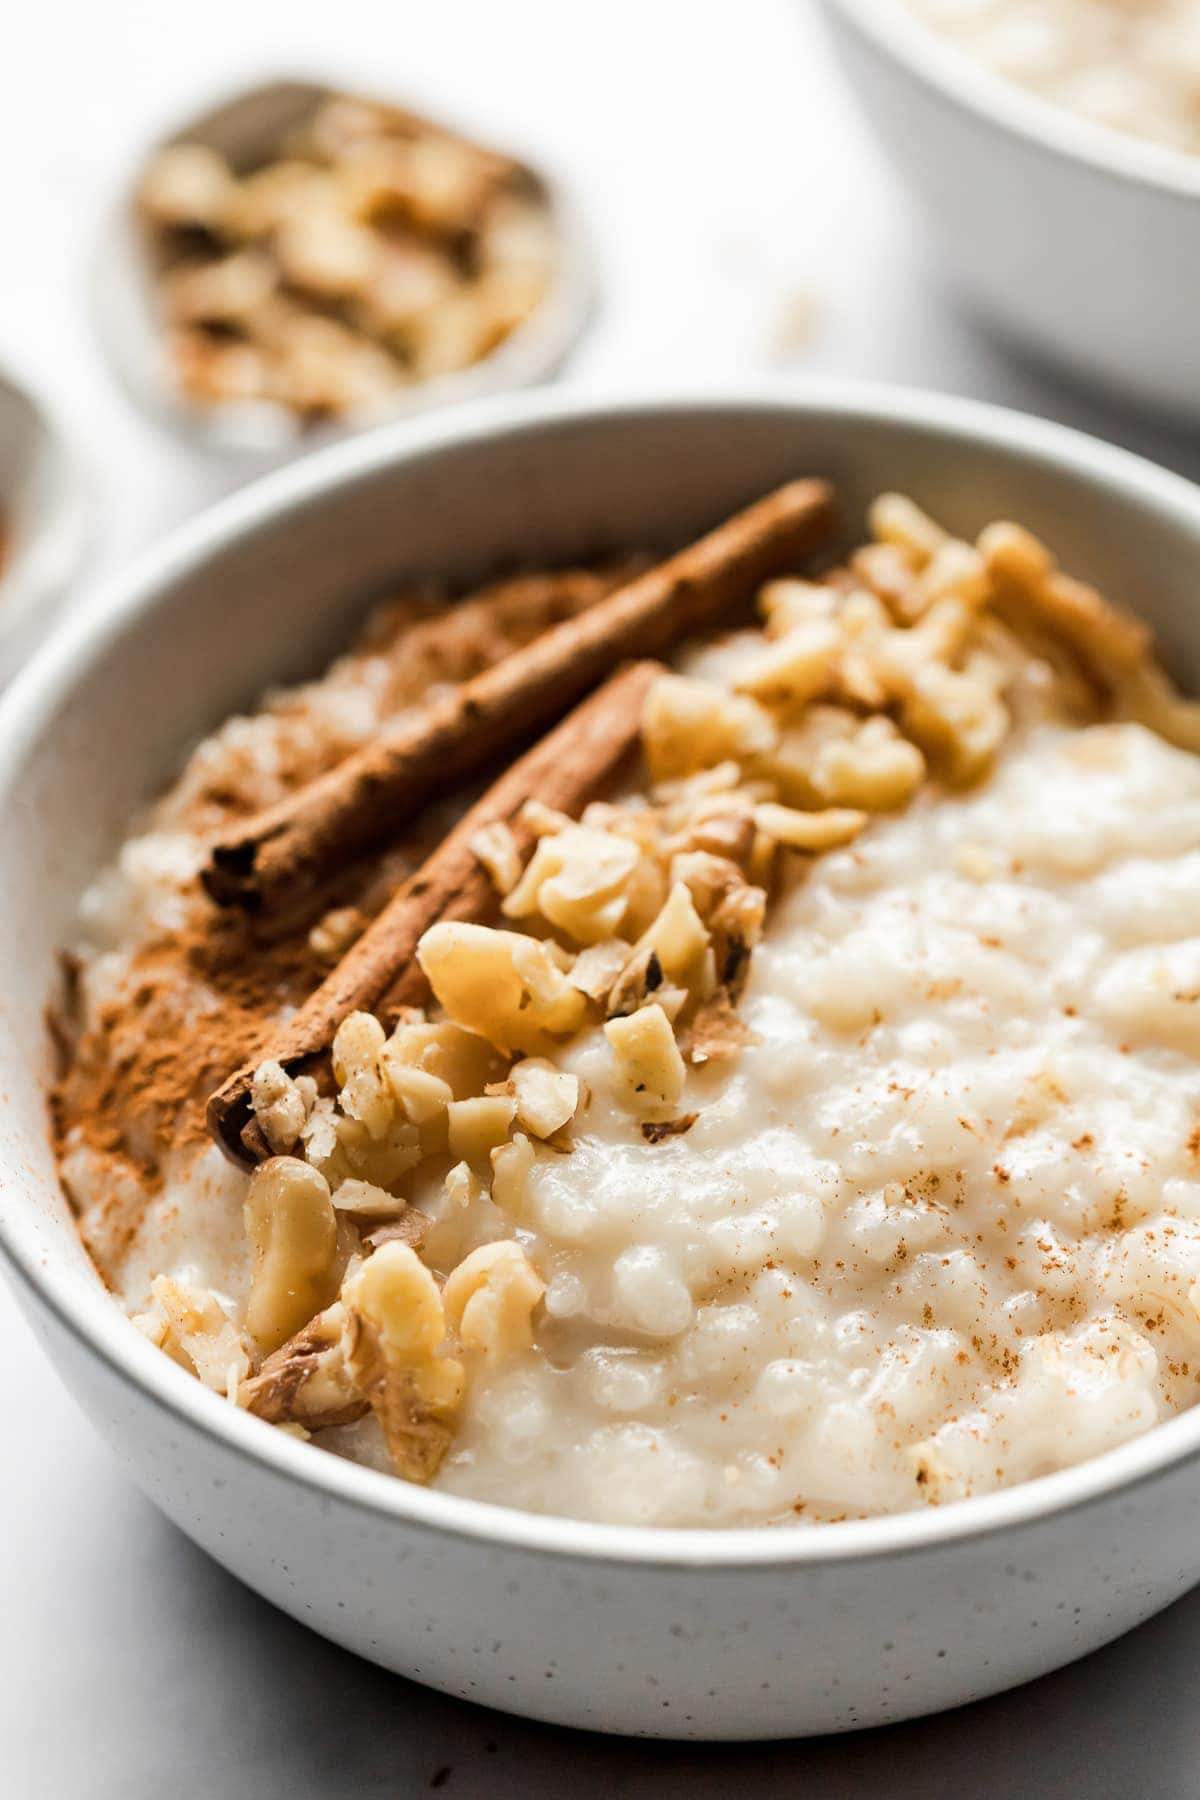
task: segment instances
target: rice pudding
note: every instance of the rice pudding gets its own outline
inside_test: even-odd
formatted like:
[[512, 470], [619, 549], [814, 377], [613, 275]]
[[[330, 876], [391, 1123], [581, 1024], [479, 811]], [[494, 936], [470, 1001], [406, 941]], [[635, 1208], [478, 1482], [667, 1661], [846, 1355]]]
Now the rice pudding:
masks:
[[[967, 1498], [1098, 1454], [1194, 1402], [1200, 1358], [1200, 721], [1157, 668], [1144, 628], [1071, 577], [1019, 526], [991, 525], [972, 545], [950, 538], [907, 501], [885, 496], [872, 511], [873, 539], [836, 568], [763, 586], [759, 624], [681, 645], [673, 668], [611, 690], [610, 736], [632, 695], [636, 756], [573, 815], [532, 796], [515, 812], [467, 832], [494, 906], [485, 918], [444, 909], [419, 935], [414, 969], [425, 992], [343, 1014], [320, 1067], [271, 1056], [327, 970], [340, 971], [455, 836], [449, 806], [270, 925], [214, 908], [198, 879], [229, 824], [304, 791], [427, 695], [432, 671], [447, 689], [559, 622], [598, 616], [628, 568], [562, 571], [498, 586], [445, 611], [412, 599], [386, 613], [327, 675], [208, 740], [86, 896], [55, 1109], [62, 1173], [96, 1263], [138, 1329], [228, 1400], [320, 1447], [441, 1488], [533, 1510], [649, 1525], [816, 1524]], [[245, 1055], [251, 1118], [242, 1168], [205, 1136], [203, 1100]], [[569, 753], [583, 741], [575, 713], [557, 728]], [[193, 1034], [185, 1069], [172, 1052], [182, 1030]]]
[[997, 74], [1093, 122], [1191, 154], [1200, 153], [1200, 4], [1195, 0], [1047, 0], [903, 0], [920, 19]]

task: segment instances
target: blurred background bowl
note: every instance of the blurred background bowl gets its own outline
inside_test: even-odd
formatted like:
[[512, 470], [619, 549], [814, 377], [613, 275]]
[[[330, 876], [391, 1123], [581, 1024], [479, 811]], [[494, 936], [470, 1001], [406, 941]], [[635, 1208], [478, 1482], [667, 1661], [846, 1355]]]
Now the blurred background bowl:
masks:
[[1134, 401], [1185, 420], [1200, 419], [1200, 159], [1110, 130], [1048, 103], [985, 69], [910, 14], [900, 0], [821, 0], [843, 68], [869, 121], [920, 209], [953, 277], [974, 305], [1011, 336], [1080, 379], [1096, 381]]
[[[548, 207], [558, 247], [557, 270], [546, 294], [531, 313], [497, 347], [471, 366], [403, 388], [376, 406], [308, 427], [287, 407], [272, 402], [199, 404], [183, 393], [171, 361], [148, 239], [138, 213], [137, 190], [155, 152], [184, 142], [214, 149], [236, 167], [252, 167], [278, 153], [287, 134], [342, 89], [313, 81], [287, 79], [256, 86], [199, 113], [147, 147], [130, 174], [102, 235], [96, 263], [94, 297], [102, 344], [123, 387], [136, 402], [194, 444], [261, 463], [397, 417], [414, 416], [445, 405], [533, 385], [554, 376], [582, 334], [592, 308], [594, 292], [593, 260], [574, 203], [547, 171], [518, 155], [536, 180]], [[364, 97], [394, 105], [396, 96], [375, 92]]]

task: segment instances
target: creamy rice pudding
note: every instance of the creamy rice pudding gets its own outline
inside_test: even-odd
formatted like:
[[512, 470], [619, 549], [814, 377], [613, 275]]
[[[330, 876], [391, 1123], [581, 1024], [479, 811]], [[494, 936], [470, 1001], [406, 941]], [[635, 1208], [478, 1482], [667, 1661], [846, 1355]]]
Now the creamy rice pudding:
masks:
[[[762, 584], [758, 623], [681, 644], [672, 672], [638, 664], [576, 710], [451, 826], [459, 801], [284, 903], [225, 891], [259, 814], [292, 829], [316, 792], [347, 797], [346, 768], [487, 667], [507, 668], [658, 579], [623, 567], [552, 572], [501, 583], [445, 610], [420, 595], [395, 603], [321, 680], [269, 699], [204, 743], [86, 897], [54, 1108], [63, 1176], [97, 1266], [140, 1330], [228, 1401], [328, 1450], [458, 1493], [578, 1517], [657, 1525], [816, 1523], [936, 1504], [1012, 1484], [1100, 1453], [1195, 1401], [1200, 1351], [1200, 717], [1166, 683], [1140, 625], [1067, 576], [1025, 531], [1002, 523], [964, 544], [896, 496], [872, 510], [872, 540], [837, 568]], [[434, 906], [375, 1009], [338, 1006], [317, 1054], [294, 1054], [318, 998]], [[239, 1116], [203, 1102], [243, 1062]], [[475, 873], [442, 893], [459, 851]]]
[[1200, 3], [1196, 0], [902, 0], [921, 19], [998, 74], [1094, 122], [1193, 154], [1200, 153]]

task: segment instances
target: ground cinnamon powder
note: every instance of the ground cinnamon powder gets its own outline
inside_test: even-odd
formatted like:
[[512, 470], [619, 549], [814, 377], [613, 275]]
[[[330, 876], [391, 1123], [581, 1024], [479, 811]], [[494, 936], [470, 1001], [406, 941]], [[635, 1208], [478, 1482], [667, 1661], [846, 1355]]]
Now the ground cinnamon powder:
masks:
[[[141, 1205], [161, 1187], [167, 1153], [206, 1141], [205, 1102], [230, 1072], [253, 1057], [282, 1015], [302, 1004], [328, 972], [328, 962], [309, 940], [312, 924], [329, 909], [354, 906], [365, 922], [381, 909], [400, 882], [446, 829], [446, 807], [439, 805], [382, 856], [343, 871], [324, 892], [304, 895], [290, 917], [255, 923], [215, 908], [196, 883], [185, 897], [185, 924], [137, 945], [113, 996], [81, 1030], [70, 991], [54, 1022], [63, 1065], [50, 1099], [58, 1156], [84, 1145], [107, 1174], [112, 1203], [97, 1232], [84, 1231], [98, 1262], [111, 1268], [136, 1228]], [[375, 610], [352, 647], [316, 682], [269, 697], [254, 717], [274, 723], [271, 779], [293, 788], [336, 761], [341, 750], [320, 701], [357, 680], [383, 684], [384, 712], [414, 705], [433, 687], [467, 679], [558, 621], [594, 604], [630, 571], [629, 561], [599, 569], [570, 569], [506, 578], [452, 604], [410, 594]], [[209, 741], [185, 768], [161, 809], [171, 828], [206, 836], [263, 802], [261, 772], [236, 744], [214, 757]], [[106, 1213], [104, 1197], [89, 1210]]]

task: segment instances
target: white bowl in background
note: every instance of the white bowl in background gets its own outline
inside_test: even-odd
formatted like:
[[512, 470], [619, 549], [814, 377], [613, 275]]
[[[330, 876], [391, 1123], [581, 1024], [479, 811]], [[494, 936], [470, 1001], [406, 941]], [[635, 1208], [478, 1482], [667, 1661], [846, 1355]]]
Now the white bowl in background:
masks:
[[955, 530], [971, 534], [993, 515], [1015, 516], [1050, 538], [1069, 565], [1145, 612], [1183, 680], [1200, 681], [1200, 490], [1139, 460], [1058, 427], [972, 403], [884, 390], [809, 387], [801, 397], [594, 404], [548, 395], [497, 401], [403, 428], [383, 428], [288, 466], [188, 525], [117, 581], [26, 670], [0, 705], [0, 1183], [0, 1237], [22, 1306], [71, 1391], [137, 1482], [185, 1532], [261, 1594], [339, 1643], [443, 1691], [545, 1720], [650, 1735], [753, 1739], [854, 1728], [938, 1709], [995, 1692], [1091, 1651], [1176, 1598], [1200, 1578], [1200, 1407], [1085, 1465], [994, 1495], [896, 1517], [806, 1529], [654, 1530], [542, 1517], [412, 1486], [300, 1443], [225, 1403], [152, 1347], [112, 1304], [83, 1252], [57, 1180], [47, 1131], [45, 1006], [56, 985], [56, 948], [74, 932], [78, 895], [124, 834], [130, 815], [177, 767], [185, 746], [269, 683], [308, 671], [343, 637], [365, 600], [407, 572], [471, 579], [495, 565], [621, 546], [677, 543], [789, 476], [820, 472], [838, 483], [849, 543], [874, 492], [900, 483]]
[[[150, 158], [160, 149], [183, 141], [210, 146], [237, 165], [269, 157], [287, 131], [305, 117], [322, 98], [343, 90], [312, 81], [289, 79], [261, 85], [204, 110], [141, 152], [99, 239], [94, 262], [94, 304], [102, 344], [123, 387], [136, 402], [191, 443], [264, 464], [396, 417], [410, 417], [436, 408], [536, 384], [555, 375], [585, 329], [594, 303], [594, 265], [585, 230], [572, 198], [536, 161], [518, 155], [542, 187], [557, 235], [559, 260], [554, 280], [536, 309], [497, 347], [473, 366], [402, 389], [369, 409], [306, 428], [286, 407], [271, 403], [201, 405], [182, 392], [170, 360], [145, 233], [137, 213], [137, 189]], [[369, 96], [387, 103], [394, 97], [381, 93]]]
[[1113, 131], [1048, 102], [993, 73], [911, 14], [900, 0], [820, 0], [845, 72], [899, 177], [908, 186], [953, 277], [978, 310], [1033, 350], [1083, 380], [1095, 380], [1128, 398], [1188, 421], [1200, 418], [1200, 158]]
[[89, 487], [80, 462], [43, 402], [9, 376], [0, 372], [0, 525], [4, 535], [0, 558], [0, 683], [9, 678], [38, 639], [47, 632], [83, 555], [91, 514]]

